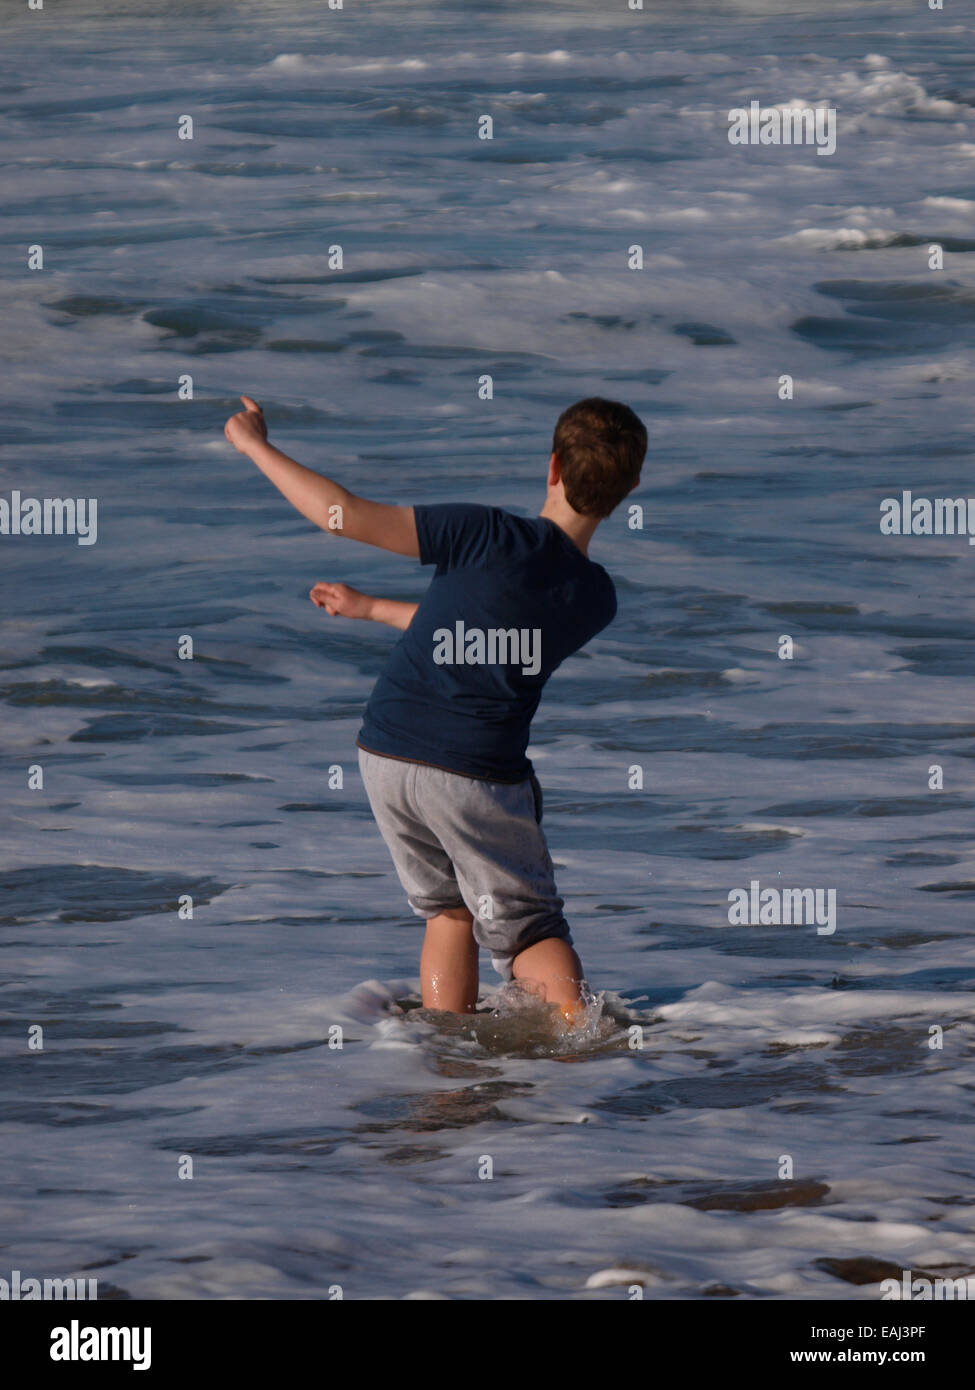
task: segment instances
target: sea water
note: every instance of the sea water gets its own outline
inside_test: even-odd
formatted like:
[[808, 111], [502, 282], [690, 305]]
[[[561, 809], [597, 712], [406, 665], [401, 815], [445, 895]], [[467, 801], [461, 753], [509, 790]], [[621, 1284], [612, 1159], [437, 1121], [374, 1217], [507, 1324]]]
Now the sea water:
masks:
[[[3, 535], [2, 1242], [22, 1276], [97, 1277], [102, 1297], [568, 1299], [658, 1298], [877, 1298], [883, 1274], [973, 1271], [974, 552], [964, 537], [881, 534], [883, 498], [972, 494], [975, 123], [971, 14], [910, 3], [565, 3], [195, 3], [79, 3], [3, 10], [3, 497], [97, 499], [97, 536]], [[417, 564], [315, 532], [221, 435], [241, 391], [261, 400], [276, 444], [369, 498], [401, 503], [464, 500], [538, 512], [556, 414], [587, 393], [626, 400], [646, 420], [651, 441], [637, 503], [602, 524], [590, 552], [616, 579], [619, 617], [549, 682], [529, 750], [546, 795], [544, 824], [596, 1004], [583, 1033], [566, 1037], [484, 966], [479, 1013], [447, 1019], [419, 1007], [419, 933], [368, 810], [353, 752], [363, 704], [397, 634], [324, 615], [306, 595], [321, 578], [415, 600], [429, 578]], [[754, 101], [835, 108], [837, 148], [730, 145], [727, 114]], [[835, 893], [835, 927], [730, 922], [729, 896], [752, 888]]]

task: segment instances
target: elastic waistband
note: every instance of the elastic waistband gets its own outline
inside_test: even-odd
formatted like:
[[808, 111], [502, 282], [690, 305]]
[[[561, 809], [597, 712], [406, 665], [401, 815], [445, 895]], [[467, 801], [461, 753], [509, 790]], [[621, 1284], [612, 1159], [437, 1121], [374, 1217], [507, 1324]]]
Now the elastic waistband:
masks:
[[393, 761], [427, 767], [456, 776], [465, 778], [469, 780], [477, 780], [505, 785], [519, 785], [534, 778], [534, 770], [521, 777], [514, 779], [487, 776], [465, 772], [439, 764], [416, 758], [407, 758], [387, 753], [383, 753], [369, 748], [356, 739], [356, 746], [362, 751], [375, 757], [379, 757]]

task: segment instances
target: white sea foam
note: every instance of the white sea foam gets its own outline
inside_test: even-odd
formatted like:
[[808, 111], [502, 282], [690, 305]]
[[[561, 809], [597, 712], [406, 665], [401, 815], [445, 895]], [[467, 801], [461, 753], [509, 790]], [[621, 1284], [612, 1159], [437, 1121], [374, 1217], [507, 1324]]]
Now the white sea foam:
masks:
[[[887, 546], [873, 525], [880, 496], [936, 474], [949, 490], [964, 484], [973, 349], [964, 320], [970, 276], [964, 252], [936, 279], [916, 238], [969, 235], [975, 120], [937, 30], [917, 31], [917, 63], [891, 42], [899, 7], [835, 3], [818, 18], [803, 0], [647, 8], [638, 21], [589, 1], [509, 7], [460, 39], [418, 0], [385, 4], [397, 27], [325, 33], [319, 6], [254, 18], [245, 35], [185, 21], [161, 27], [155, 79], [130, 20], [80, 0], [37, 57], [10, 31], [4, 221], [11, 246], [45, 243], [43, 273], [10, 264], [0, 287], [8, 410], [5, 475], [100, 495], [98, 554], [5, 547], [5, 942], [15, 967], [0, 992], [16, 1030], [43, 1018], [53, 1082], [12, 1058], [2, 1158], [6, 1238], [23, 1268], [96, 1264], [133, 1297], [326, 1298], [332, 1284], [363, 1298], [623, 1298], [630, 1282], [663, 1299], [731, 1286], [741, 1298], [876, 1299], [818, 1262], [871, 1255], [904, 1265], [971, 1260], [971, 1161], [962, 1120], [972, 1084], [972, 774], [965, 698], [971, 605], [961, 557], [948, 547]], [[583, 1038], [540, 1032], [484, 968], [479, 1015], [450, 1024], [418, 1007], [419, 933], [358, 785], [353, 751], [362, 705], [396, 634], [327, 620], [306, 599], [318, 577], [415, 598], [427, 582], [419, 567], [315, 534], [219, 433], [241, 390], [259, 393], [281, 447], [370, 497], [406, 501], [474, 500], [538, 512], [556, 408], [588, 392], [629, 399], [649, 424], [642, 531], [611, 518], [592, 545], [618, 584], [619, 619], [552, 678], [529, 750], [545, 788], [545, 824], [574, 936], [603, 1011]], [[751, 99], [836, 101], [841, 142], [836, 162], [727, 147], [726, 110]], [[728, 927], [727, 893], [750, 880], [837, 887], [838, 933]], [[173, 117], [191, 91], [196, 140], [177, 141]], [[793, 15], [803, 19], [802, 52], [777, 41]], [[474, 135], [481, 109], [500, 115], [492, 144]], [[182, 1153], [194, 1156], [197, 1184], [173, 1180]], [[781, 1154], [794, 1155], [798, 1188], [779, 1183]], [[482, 1154], [499, 1154], [493, 1186], [477, 1176]], [[801, 660], [779, 661], [779, 634], [792, 634]], [[176, 660], [179, 634], [194, 634], [195, 662]], [[194, 401], [176, 400], [181, 373], [194, 375]], [[933, 761], [945, 768], [944, 792], [927, 789]]]

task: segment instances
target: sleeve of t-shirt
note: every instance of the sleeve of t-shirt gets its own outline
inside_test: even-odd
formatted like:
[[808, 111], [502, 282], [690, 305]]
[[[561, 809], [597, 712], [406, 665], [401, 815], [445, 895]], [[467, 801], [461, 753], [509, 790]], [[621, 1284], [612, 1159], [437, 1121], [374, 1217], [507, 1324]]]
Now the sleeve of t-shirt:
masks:
[[496, 541], [497, 509], [484, 505], [468, 503], [446, 503], [413, 506], [420, 561], [423, 565], [436, 564], [441, 571], [478, 565], [483, 562]]

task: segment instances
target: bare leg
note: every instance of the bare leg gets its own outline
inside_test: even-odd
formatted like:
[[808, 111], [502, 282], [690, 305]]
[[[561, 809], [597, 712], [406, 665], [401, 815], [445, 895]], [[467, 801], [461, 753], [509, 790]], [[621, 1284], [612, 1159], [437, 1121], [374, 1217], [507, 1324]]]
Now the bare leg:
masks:
[[580, 981], [584, 978], [582, 966], [577, 953], [561, 938], [546, 938], [525, 949], [514, 958], [512, 969], [515, 979], [540, 986], [544, 999], [550, 1003], [559, 1005], [564, 1016], [568, 1018], [575, 1015], [575, 1006], [581, 1005]]
[[420, 963], [423, 1006], [431, 1009], [461, 1013], [474, 1012], [478, 992], [478, 947], [473, 935], [473, 918], [465, 907], [447, 910], [428, 919]]

